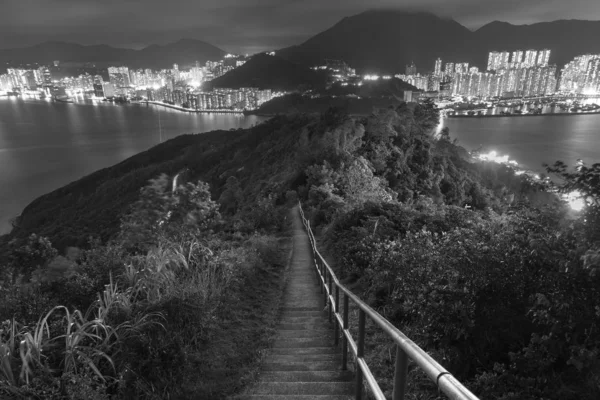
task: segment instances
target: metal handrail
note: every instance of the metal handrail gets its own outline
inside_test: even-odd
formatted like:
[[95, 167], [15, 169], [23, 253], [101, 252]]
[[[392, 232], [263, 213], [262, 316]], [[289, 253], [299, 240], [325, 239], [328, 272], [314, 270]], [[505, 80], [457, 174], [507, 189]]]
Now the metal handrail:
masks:
[[[329, 321], [335, 320], [335, 345], [338, 345], [340, 328], [342, 333], [342, 369], [347, 370], [347, 355], [349, 346], [354, 356], [356, 364], [356, 387], [355, 396], [357, 400], [362, 399], [364, 377], [371, 392], [377, 400], [382, 400], [386, 399], [364, 358], [365, 326], [367, 316], [389, 336], [396, 343], [396, 357], [392, 400], [403, 400], [407, 385], [407, 370], [409, 358], [415, 362], [449, 399], [456, 400], [480, 400], [427, 353], [342, 284], [317, 248], [316, 241], [309, 222], [305, 217], [301, 202], [299, 201], [299, 211], [311, 245], [317, 279], [329, 311]], [[348, 312], [350, 299], [359, 309], [358, 343], [354, 341], [349, 329]], [[343, 294], [343, 315], [340, 315], [339, 298], [340, 290]]]

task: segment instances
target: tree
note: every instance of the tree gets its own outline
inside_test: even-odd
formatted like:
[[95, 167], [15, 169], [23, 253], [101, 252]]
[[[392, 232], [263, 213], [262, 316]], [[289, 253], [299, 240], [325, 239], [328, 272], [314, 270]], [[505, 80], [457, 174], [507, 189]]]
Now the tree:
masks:
[[225, 188], [220, 197], [218, 201], [221, 205], [221, 209], [224, 213], [232, 215], [236, 213], [240, 206], [242, 201], [243, 195], [238, 179], [234, 176], [230, 176], [227, 180], [225, 184]]

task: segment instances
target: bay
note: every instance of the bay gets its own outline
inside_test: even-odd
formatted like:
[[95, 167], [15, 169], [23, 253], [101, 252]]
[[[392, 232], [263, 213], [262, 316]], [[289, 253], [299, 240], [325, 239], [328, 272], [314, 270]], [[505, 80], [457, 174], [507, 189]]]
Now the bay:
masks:
[[236, 128], [246, 128], [261, 122], [265, 118], [235, 114], [191, 114], [159, 106], [140, 104], [117, 105], [110, 103], [79, 100], [73, 103], [60, 103], [41, 100], [0, 97], [0, 234], [10, 231], [10, 220], [21, 213], [22, 209], [36, 198], [100, 169], [111, 166], [167, 140], [186, 133], [198, 133]]
[[508, 155], [510, 159], [518, 162], [520, 166], [526, 169], [538, 172], [544, 172], [543, 163], [552, 164], [556, 161], [562, 161], [570, 166], [574, 166], [578, 159], [582, 159], [585, 163], [590, 164], [600, 162], [600, 114], [590, 115], [558, 116], [514, 117], [480, 118], [446, 118], [441, 123], [450, 129], [450, 137], [458, 139], [458, 144], [469, 150], [478, 149], [481, 145], [485, 151], [496, 151], [499, 156]]

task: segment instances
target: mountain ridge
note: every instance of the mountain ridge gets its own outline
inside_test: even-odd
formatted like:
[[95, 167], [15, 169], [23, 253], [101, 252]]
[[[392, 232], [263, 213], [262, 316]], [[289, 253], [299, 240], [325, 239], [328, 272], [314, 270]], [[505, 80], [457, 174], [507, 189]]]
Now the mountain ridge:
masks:
[[50, 64], [55, 60], [68, 63], [94, 63], [100, 66], [107, 66], [112, 63], [124, 64], [133, 68], [143, 67], [157, 69], [171, 67], [173, 63], [188, 65], [198, 61], [203, 63], [209, 60], [213, 61], [221, 59], [227, 52], [207, 42], [195, 39], [184, 38], [177, 41], [163, 45], [153, 44], [138, 50], [129, 48], [115, 47], [107, 44], [85, 45], [73, 42], [61, 41], [48, 41], [27, 47], [0, 49], [0, 64]]
[[306, 65], [322, 63], [326, 58], [341, 58], [361, 72], [403, 73], [406, 65], [414, 61], [419, 70], [432, 70], [436, 58], [441, 57], [444, 62], [467, 62], [483, 69], [486, 65], [488, 52], [502, 50], [510, 51], [530, 48], [539, 49], [550, 48], [552, 53], [550, 62], [561, 67], [578, 55], [588, 53], [600, 53], [600, 45], [589, 38], [600, 36], [600, 21], [574, 19], [543, 22], [524, 25], [516, 25], [503, 21], [493, 21], [475, 30], [468, 29], [450, 17], [441, 17], [429, 12], [376, 9], [344, 18], [329, 28], [318, 33], [302, 43], [278, 50], [277, 54], [292, 61]]

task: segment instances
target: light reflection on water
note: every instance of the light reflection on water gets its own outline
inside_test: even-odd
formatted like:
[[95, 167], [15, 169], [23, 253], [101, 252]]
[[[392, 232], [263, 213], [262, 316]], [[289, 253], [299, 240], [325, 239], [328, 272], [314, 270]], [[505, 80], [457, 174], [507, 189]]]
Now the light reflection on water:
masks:
[[0, 102], [0, 189], [0, 233], [5, 233], [9, 228], [9, 220], [20, 213], [27, 204], [36, 198], [95, 171], [110, 166], [159, 143], [159, 132], [158, 117], [160, 113], [163, 142], [181, 134], [206, 132], [212, 130], [248, 127], [265, 119], [260, 117], [231, 114], [191, 114], [157, 106], [149, 106], [137, 104], [119, 105], [108, 103], [77, 100], [73, 103], [59, 103], [43, 100], [17, 99], [13, 97], [1, 97]]

